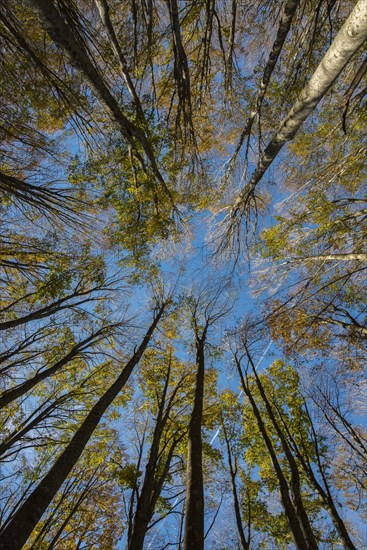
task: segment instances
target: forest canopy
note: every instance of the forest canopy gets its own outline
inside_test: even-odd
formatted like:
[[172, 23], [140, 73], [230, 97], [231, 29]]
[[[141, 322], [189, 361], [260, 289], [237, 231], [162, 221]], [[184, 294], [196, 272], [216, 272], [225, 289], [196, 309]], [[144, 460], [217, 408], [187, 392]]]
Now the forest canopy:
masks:
[[367, 0], [2, 0], [0, 7], [0, 288], [0, 550], [146, 550], [367, 549], [367, 306], [367, 172]]

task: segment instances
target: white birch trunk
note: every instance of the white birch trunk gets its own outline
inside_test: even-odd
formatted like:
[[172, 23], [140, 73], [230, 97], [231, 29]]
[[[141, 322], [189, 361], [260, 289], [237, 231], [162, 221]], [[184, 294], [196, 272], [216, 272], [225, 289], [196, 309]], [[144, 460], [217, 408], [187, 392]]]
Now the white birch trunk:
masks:
[[323, 58], [288, 114], [279, 126], [275, 134], [268, 144], [248, 184], [242, 189], [231, 210], [231, 218], [242, 217], [249, 203], [249, 199], [253, 198], [253, 191], [286, 142], [292, 140], [302, 124], [314, 110], [351, 58], [367, 38], [367, 0], [359, 0], [337, 35]]

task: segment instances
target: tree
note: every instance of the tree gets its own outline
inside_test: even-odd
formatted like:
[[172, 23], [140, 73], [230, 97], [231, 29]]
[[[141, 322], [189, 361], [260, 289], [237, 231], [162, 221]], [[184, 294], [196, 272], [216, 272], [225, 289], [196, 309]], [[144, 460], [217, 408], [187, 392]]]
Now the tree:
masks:
[[249, 182], [240, 193], [230, 211], [229, 239], [237, 238], [236, 232], [239, 223], [255, 198], [255, 189], [269, 167], [275, 159], [285, 143], [293, 138], [302, 124], [313, 111], [349, 61], [366, 39], [367, 35], [367, 7], [364, 1], [360, 1], [356, 6], [334, 40], [324, 57], [285, 119], [281, 122], [276, 132], [268, 144]]
[[84, 421], [77, 431], [68, 445], [45, 477], [16, 513], [9, 524], [1, 534], [1, 542], [4, 548], [22, 547], [60, 487], [78, 460], [84, 448], [104, 413], [124, 386], [134, 368], [141, 358], [164, 311], [166, 305], [164, 302], [158, 310], [145, 336], [137, 350], [123, 369], [120, 375], [102, 396], [92, 408]]
[[194, 399], [188, 430], [188, 451], [186, 481], [186, 489], [187, 493], [186, 500], [184, 549], [188, 550], [192, 548], [204, 548], [204, 496], [202, 459], [203, 455], [202, 442], [202, 427], [204, 392], [205, 376], [205, 347], [207, 343], [207, 337], [209, 328], [230, 311], [231, 307], [226, 303], [221, 303], [222, 297], [220, 291], [206, 293], [202, 291], [197, 297], [193, 296], [189, 297], [188, 304], [194, 336], [196, 360], [196, 377]]
[[[155, 0], [4, 0], [0, 7], [1, 76], [0, 83], [0, 386], [1, 465], [0, 534], [4, 548], [136, 547], [221, 548], [316, 548], [322, 546], [360, 547], [359, 519], [365, 519], [366, 434], [362, 424], [366, 341], [366, 167], [366, 1], [309, 0], [199, 1]], [[140, 338], [140, 319], [149, 311], [154, 316]], [[212, 228], [222, 237], [218, 246], [211, 241]], [[178, 304], [168, 313], [167, 293]], [[248, 266], [242, 260], [242, 243], [247, 251]], [[225, 264], [217, 249], [229, 253]], [[278, 358], [270, 366], [269, 353]]]
[[112, 444], [116, 437], [112, 430], [107, 430], [105, 425], [103, 431], [99, 430], [72, 475], [62, 487], [62, 491], [58, 493], [53, 506], [44, 521], [40, 522], [29, 543], [29, 548], [52, 548], [58, 544], [69, 546], [75, 541], [79, 544], [92, 544], [99, 548], [108, 545], [113, 546], [121, 536], [123, 525], [116, 522], [114, 518], [119, 512], [122, 502], [121, 490], [118, 485], [111, 460], [119, 447], [118, 439], [116, 443], [117, 449]]
[[[296, 546], [301, 549], [307, 548], [311, 540], [313, 547], [317, 548], [316, 540], [309, 524], [307, 513], [305, 512], [300, 491], [300, 486], [299, 473], [284, 438], [277, 429], [277, 434], [281, 439], [283, 449], [287, 456], [287, 460], [291, 471], [291, 480], [288, 482], [283, 472], [282, 468], [260, 412], [251, 392], [248, 384], [242, 374], [240, 363], [237, 357], [236, 362], [241, 378], [241, 382], [243, 390], [249, 400], [261, 434], [271, 458], [278, 481], [282, 502], [289, 527], [292, 532]], [[273, 424], [277, 425], [272, 414], [271, 414], [271, 420]]]
[[182, 395], [183, 389], [188, 377], [184, 371], [180, 374], [181, 367], [173, 356], [172, 349], [170, 349], [155, 357], [153, 353], [145, 357], [146, 365], [143, 365], [142, 382], [147, 385], [145, 394], [154, 393], [155, 401], [152, 412], [156, 418], [153, 431], [150, 437], [151, 441], [146, 462], [144, 477], [136, 495], [136, 501], [134, 517], [128, 537], [128, 548], [135, 549], [143, 548], [145, 537], [166, 481], [173, 473], [172, 463], [179, 444], [185, 434], [183, 423], [180, 417], [185, 406]]

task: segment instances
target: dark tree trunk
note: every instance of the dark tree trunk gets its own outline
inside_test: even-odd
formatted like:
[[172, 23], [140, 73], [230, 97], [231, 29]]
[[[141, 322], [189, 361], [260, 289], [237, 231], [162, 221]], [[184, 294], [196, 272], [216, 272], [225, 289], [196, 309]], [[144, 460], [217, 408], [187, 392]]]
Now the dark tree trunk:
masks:
[[13, 518], [3, 532], [0, 538], [0, 549], [5, 550], [21, 550], [30, 535], [78, 460], [106, 410], [117, 396], [126, 383], [131, 373], [140, 360], [164, 311], [164, 304], [160, 309], [139, 347], [116, 380], [92, 408], [88, 415], [56, 462], [37, 487], [14, 515]]
[[237, 359], [236, 362], [240, 377], [243, 390], [250, 402], [252, 408], [260, 431], [272, 461], [276, 475], [278, 480], [282, 503], [288, 523], [296, 545], [297, 550], [310, 550], [305, 538], [294, 506], [290, 496], [290, 490], [288, 484], [276, 455], [275, 451], [258, 408], [249, 388], [245, 381], [239, 361]]
[[315, 428], [306, 403], [305, 401], [305, 408], [311, 427], [315, 448], [317, 465], [325, 488], [325, 490], [321, 485], [316, 478], [306, 452], [306, 457], [300, 450], [292, 439], [293, 444], [302, 468], [309, 481], [321, 498], [324, 508], [328, 511], [335, 528], [343, 542], [343, 545], [346, 550], [357, 550], [350, 537], [344, 522], [339, 514], [330, 490], [329, 484], [321, 460]]
[[259, 390], [262, 399], [265, 405], [268, 416], [278, 436], [291, 472], [291, 477], [290, 486], [296, 515], [298, 517], [300, 526], [308, 545], [309, 550], [318, 550], [317, 542], [313, 532], [312, 527], [309, 521], [307, 513], [304, 507], [301, 492], [301, 484], [298, 466], [289, 446], [282, 430], [276, 418], [272, 407], [268, 399], [251, 357], [247, 349], [246, 352], [253, 371], [257, 386]]
[[143, 548], [144, 541], [148, 526], [154, 510], [152, 506], [152, 499], [154, 491], [157, 464], [161, 439], [164, 427], [168, 416], [164, 412], [165, 402], [169, 381], [170, 371], [169, 367], [159, 407], [158, 413], [154, 430], [152, 444], [150, 448], [148, 461], [146, 467], [143, 485], [141, 492], [137, 500], [137, 506], [132, 529], [131, 535], [128, 542], [128, 550], [139, 550]]
[[75, 358], [90, 345], [94, 342], [102, 338], [104, 334], [108, 335], [108, 329], [113, 327], [104, 327], [80, 342], [75, 346], [72, 349], [67, 355], [57, 362], [51, 367], [40, 372], [32, 378], [17, 386], [4, 392], [3, 393], [0, 398], [0, 409], [4, 407], [16, 399], [20, 397], [29, 391], [43, 380], [53, 375]]
[[204, 496], [203, 477], [202, 454], [202, 422], [204, 387], [205, 364], [204, 355], [204, 349], [205, 335], [201, 339], [197, 339], [196, 344], [196, 364], [197, 370], [194, 403], [189, 426], [188, 441], [187, 476], [186, 483], [186, 506], [185, 523], [184, 550], [203, 550], [204, 546]]
[[[233, 496], [234, 504], [235, 515], [237, 528], [240, 539], [241, 545], [242, 550], [249, 550], [250, 546], [250, 539], [247, 541], [243, 527], [241, 514], [240, 503], [236, 484], [237, 464], [233, 464], [233, 460], [230, 442], [228, 438], [227, 433], [225, 426], [223, 421], [223, 430], [227, 448], [228, 460], [230, 472], [231, 480], [232, 492]], [[250, 525], [247, 526], [250, 532]]]

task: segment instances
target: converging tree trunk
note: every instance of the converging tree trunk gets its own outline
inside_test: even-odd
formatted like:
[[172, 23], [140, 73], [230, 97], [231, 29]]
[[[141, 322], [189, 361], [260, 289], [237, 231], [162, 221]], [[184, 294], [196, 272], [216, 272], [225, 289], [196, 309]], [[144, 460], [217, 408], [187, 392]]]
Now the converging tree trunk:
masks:
[[[231, 481], [232, 492], [234, 504], [234, 508], [237, 528], [240, 540], [242, 550], [250, 550], [250, 537], [249, 535], [247, 539], [246, 537], [242, 521], [240, 500], [237, 488], [236, 482], [237, 470], [237, 466], [236, 457], [233, 457], [230, 441], [227, 432], [224, 421], [222, 425], [223, 429], [224, 437], [226, 443], [228, 460], [229, 470]], [[250, 536], [250, 526], [248, 522], [248, 530]]]
[[279, 462], [273, 445], [258, 407], [253, 397], [249, 387], [245, 379], [239, 359], [235, 357], [236, 364], [239, 374], [243, 391], [248, 398], [250, 403], [260, 431], [270, 456], [278, 480], [281, 499], [285, 514], [297, 548], [297, 550], [311, 550], [303, 532], [295, 506], [293, 504], [290, 493], [290, 488], [282, 470], [281, 466]]
[[139, 347], [116, 380], [92, 408], [82, 424], [50, 470], [36, 488], [17, 511], [0, 536], [0, 549], [5, 550], [21, 550], [30, 535], [65, 480], [78, 460], [94, 431], [98, 425], [104, 413], [125, 385], [134, 368], [140, 360], [165, 309], [164, 303], [158, 311], [155, 317]]
[[188, 440], [186, 491], [185, 532], [184, 541], [184, 550], [200, 550], [204, 548], [204, 492], [203, 475], [202, 452], [202, 424], [204, 389], [205, 367], [204, 347], [206, 336], [206, 329], [201, 338], [196, 333], [196, 379], [194, 401], [193, 408], [189, 425]]
[[228, 304], [228, 300], [222, 288], [218, 287], [215, 291], [208, 290], [199, 292], [198, 297], [189, 296], [188, 302], [194, 336], [196, 353], [195, 357], [196, 373], [193, 408], [191, 414], [188, 431], [188, 446], [186, 480], [186, 502], [184, 532], [184, 550], [204, 550], [204, 500], [202, 427], [203, 417], [204, 388], [205, 378], [205, 349], [209, 328], [220, 319], [228, 314], [233, 306]]
[[169, 399], [167, 399], [167, 392], [169, 385], [171, 365], [169, 365], [164, 386], [160, 400], [158, 412], [155, 424], [152, 442], [149, 453], [143, 484], [140, 493], [137, 498], [137, 502], [135, 515], [131, 534], [128, 541], [127, 550], [141, 550], [144, 544], [144, 540], [158, 500], [169, 471], [176, 446], [183, 437], [183, 433], [179, 434], [174, 434], [165, 442], [161, 440], [167, 425], [177, 391], [181, 382], [176, 387]]
[[242, 217], [254, 193], [255, 188], [286, 142], [293, 139], [301, 125], [314, 110], [351, 58], [367, 38], [367, 0], [359, 0], [337, 35], [307, 84], [302, 90], [298, 99], [288, 114], [279, 126], [275, 134], [268, 144], [247, 185], [242, 189], [231, 210], [231, 218]]
[[301, 481], [298, 466], [290, 448], [273, 411], [271, 404], [267, 397], [262, 383], [257, 373], [256, 368], [247, 347], [245, 347], [247, 356], [253, 372], [260, 395], [263, 401], [269, 418], [279, 439], [290, 469], [291, 475], [290, 486], [295, 512], [299, 521], [300, 527], [307, 542], [307, 548], [310, 550], [318, 550], [317, 542], [304, 505], [301, 493]]

